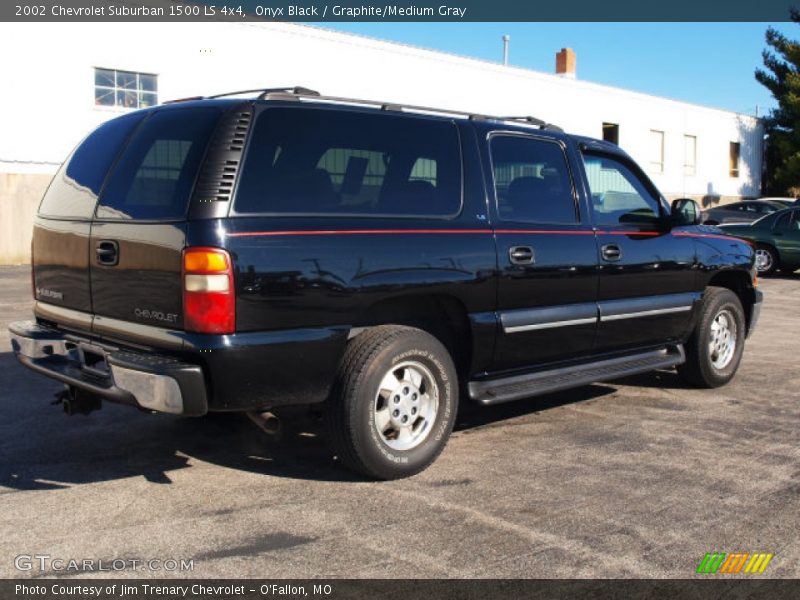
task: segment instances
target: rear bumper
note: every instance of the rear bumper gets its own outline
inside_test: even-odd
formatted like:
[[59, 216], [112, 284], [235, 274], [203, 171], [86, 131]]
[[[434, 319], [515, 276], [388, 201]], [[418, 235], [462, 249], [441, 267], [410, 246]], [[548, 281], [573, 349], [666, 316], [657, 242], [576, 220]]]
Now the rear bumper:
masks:
[[209, 411], [205, 380], [201, 366], [183, 362], [168, 355], [129, 351], [102, 344], [91, 343], [72, 338], [58, 330], [42, 326], [32, 321], [15, 322], [9, 326], [12, 348], [19, 362], [36, 372], [108, 400], [160, 412], [190, 416], [200, 416]]

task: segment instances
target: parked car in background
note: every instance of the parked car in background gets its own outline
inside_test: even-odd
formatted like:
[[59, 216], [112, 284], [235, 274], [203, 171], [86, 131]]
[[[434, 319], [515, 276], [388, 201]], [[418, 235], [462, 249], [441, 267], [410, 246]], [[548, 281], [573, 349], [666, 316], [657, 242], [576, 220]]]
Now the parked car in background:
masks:
[[751, 223], [761, 218], [790, 206], [785, 199], [759, 199], [728, 204], [706, 210], [701, 213], [701, 222], [708, 225], [717, 225], [727, 223]]
[[764, 197], [757, 200], [761, 201], [765, 201], [773, 203], [777, 203], [786, 208], [796, 205], [800, 204], [800, 199], [796, 199], [791, 197]]
[[800, 205], [792, 208], [782, 210], [766, 216], [751, 224], [722, 225], [720, 228], [728, 234], [747, 240], [755, 245], [756, 253], [756, 268], [760, 275], [772, 274], [778, 269], [791, 272], [800, 268]]

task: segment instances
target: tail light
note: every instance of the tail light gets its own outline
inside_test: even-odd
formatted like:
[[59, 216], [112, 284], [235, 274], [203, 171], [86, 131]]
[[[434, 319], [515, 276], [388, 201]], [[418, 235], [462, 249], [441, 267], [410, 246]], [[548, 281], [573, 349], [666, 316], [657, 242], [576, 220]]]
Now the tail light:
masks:
[[184, 330], [200, 333], [229, 334], [235, 331], [235, 297], [231, 257], [227, 251], [218, 248], [204, 247], [191, 247], [183, 251], [183, 286]]

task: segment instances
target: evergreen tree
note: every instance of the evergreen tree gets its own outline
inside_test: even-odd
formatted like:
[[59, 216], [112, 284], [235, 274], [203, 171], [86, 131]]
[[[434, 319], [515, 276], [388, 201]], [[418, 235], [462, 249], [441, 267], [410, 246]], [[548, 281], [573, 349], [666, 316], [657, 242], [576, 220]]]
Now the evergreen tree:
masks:
[[[790, 39], [770, 26], [765, 35], [769, 48], [762, 53], [765, 69], [756, 69], [755, 78], [770, 91], [778, 104], [777, 108], [771, 111], [765, 120], [767, 139], [767, 172], [766, 185], [768, 192], [774, 194], [800, 196], [800, 126], [800, 55], [800, 42]], [[791, 7], [790, 12], [791, 21], [800, 25], [800, 11]]]

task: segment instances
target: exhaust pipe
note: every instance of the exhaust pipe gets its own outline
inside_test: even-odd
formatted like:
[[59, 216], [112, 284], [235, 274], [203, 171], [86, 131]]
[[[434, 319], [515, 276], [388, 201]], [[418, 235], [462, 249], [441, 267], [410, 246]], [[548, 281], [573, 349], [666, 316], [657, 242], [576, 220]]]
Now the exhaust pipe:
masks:
[[55, 394], [56, 400], [51, 404], [62, 404], [65, 414], [69, 416], [73, 416], [77, 414], [87, 415], [96, 410], [100, 410], [102, 406], [102, 401], [100, 397], [76, 388], [68, 386], [63, 390]]
[[271, 436], [278, 437], [282, 430], [281, 420], [273, 413], [269, 411], [248, 411], [246, 414], [255, 425], [265, 433]]

